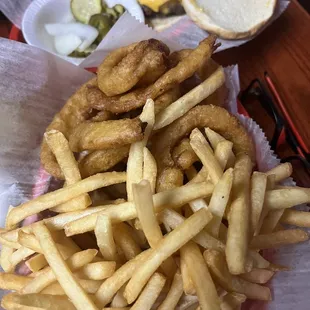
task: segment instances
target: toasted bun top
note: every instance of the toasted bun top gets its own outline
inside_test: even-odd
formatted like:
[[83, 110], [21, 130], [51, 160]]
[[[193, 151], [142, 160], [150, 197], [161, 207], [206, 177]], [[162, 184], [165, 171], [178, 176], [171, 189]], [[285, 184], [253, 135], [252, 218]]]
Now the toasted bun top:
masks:
[[277, 0], [183, 0], [183, 5], [187, 13], [201, 28], [214, 33], [225, 39], [237, 39], [246, 38], [252, 36], [260, 30], [269, 20], [272, 16], [274, 12]]

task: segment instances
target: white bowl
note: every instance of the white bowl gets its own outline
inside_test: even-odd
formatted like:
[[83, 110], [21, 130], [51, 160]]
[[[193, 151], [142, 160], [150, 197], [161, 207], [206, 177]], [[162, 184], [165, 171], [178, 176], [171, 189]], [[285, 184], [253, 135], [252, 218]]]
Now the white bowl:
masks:
[[[29, 6], [25, 12], [22, 22], [22, 31], [25, 39], [28, 44], [40, 48], [58, 56], [78, 66], [85, 58], [78, 58], [59, 55], [56, 51], [54, 47], [53, 37], [46, 32], [44, 25], [48, 23], [64, 23], [74, 21], [74, 18], [71, 12], [70, 5], [70, 0], [34, 0]], [[128, 10], [130, 14], [137, 18], [139, 21], [144, 22], [144, 17], [143, 12], [136, 0], [128, 0], [120, 1], [108, 0], [107, 3], [111, 7], [114, 3], [121, 3]]]

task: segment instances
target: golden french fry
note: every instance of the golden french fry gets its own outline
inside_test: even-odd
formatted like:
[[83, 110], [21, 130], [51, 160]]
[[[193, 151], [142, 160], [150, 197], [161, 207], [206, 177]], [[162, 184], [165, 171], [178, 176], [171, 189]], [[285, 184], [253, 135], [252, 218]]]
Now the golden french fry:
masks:
[[207, 141], [199, 130], [197, 128], [192, 131], [192, 132], [190, 136], [190, 143], [193, 149], [197, 155], [200, 159], [202, 163], [207, 170], [214, 185], [216, 185], [219, 180], [222, 176], [223, 175], [223, 171], [219, 163], [215, 157], [210, 146]]
[[11, 290], [18, 291], [21, 289], [33, 279], [31, 278], [26, 276], [22, 276], [8, 273], [0, 273], [0, 289], [7, 290]]
[[285, 209], [301, 204], [310, 202], [310, 189], [306, 188], [298, 187], [294, 188], [284, 189], [278, 189], [269, 191], [266, 193], [265, 200], [266, 207], [270, 210]]
[[0, 256], [0, 262], [2, 269], [6, 272], [11, 272], [14, 270], [14, 266], [11, 263], [11, 257], [14, 251], [14, 249], [6, 246], [4, 245], [2, 245]]
[[[63, 134], [59, 131], [55, 130], [50, 131], [45, 133], [44, 138], [55, 157], [58, 163], [65, 178], [66, 185], [71, 185], [81, 180], [81, 175], [79, 170], [78, 165], [70, 148], [68, 141]], [[87, 208], [92, 202], [88, 194], [83, 194], [81, 196], [64, 203], [52, 209], [57, 212], [68, 212], [72, 211], [81, 210]]]
[[228, 168], [230, 169], [226, 170], [222, 177], [216, 185], [212, 194], [210, 202], [208, 208], [208, 210], [212, 213], [213, 217], [211, 221], [207, 227], [208, 231], [211, 231], [213, 236], [218, 237], [221, 223], [223, 217], [229, 200], [233, 181], [233, 168]]
[[260, 230], [260, 234], [267, 234], [273, 232], [278, 224], [285, 210], [286, 209], [281, 209], [283, 210], [279, 210], [269, 211], [267, 215], [264, 220], [264, 221]]
[[[91, 280], [81, 279], [76, 279], [81, 286], [85, 291], [86, 293], [91, 294], [95, 294], [99, 288], [102, 283], [102, 281]], [[65, 295], [65, 293], [63, 289], [60, 284], [55, 282], [47, 287], [41, 291], [41, 294], [56, 295]]]
[[183, 293], [183, 285], [182, 276], [180, 272], [181, 271], [177, 271], [174, 276], [170, 289], [165, 299], [164, 300], [157, 309], [160, 310], [168, 310], [175, 309]]
[[12, 209], [8, 216], [8, 226], [10, 229], [14, 228], [17, 224], [28, 216], [36, 214], [40, 212], [54, 207], [69, 200], [77, 197], [85, 193], [107, 186], [114, 184], [121, 183], [126, 181], [126, 173], [120, 172], [107, 172], [105, 173], [97, 174], [74, 184], [68, 186], [64, 188], [48, 193], [37, 198]]
[[149, 181], [151, 186], [152, 194], [155, 194], [156, 183], [157, 175], [157, 164], [155, 159], [150, 151], [145, 147], [144, 146], [143, 153], [144, 158], [143, 165], [143, 179]]
[[176, 165], [183, 170], [189, 169], [195, 162], [199, 161], [199, 159], [194, 151], [190, 145], [190, 142], [188, 138], [184, 138], [178, 145], [174, 147], [172, 154], [172, 157]]
[[298, 243], [309, 240], [309, 235], [305, 231], [298, 229], [287, 229], [289, 230], [278, 231], [273, 233], [262, 235], [255, 236], [252, 240], [249, 246], [253, 249], [264, 249], [273, 248], [285, 245]]
[[59, 252], [54, 241], [53, 240], [49, 231], [43, 223], [37, 223], [33, 225], [33, 232], [39, 241], [43, 252], [45, 257], [49, 264], [53, 273], [54, 273], [56, 278], [74, 305], [78, 309], [98, 309], [93, 302], [85, 292], [79, 283], [75, 279], [70, 269], [69, 264], [64, 261]]
[[27, 260], [25, 263], [28, 268], [33, 272], [34, 272], [38, 271], [42, 269], [46, 266], [48, 265], [48, 264], [43, 254], [37, 254]]
[[98, 262], [90, 263], [82, 267], [79, 271], [79, 277], [84, 279], [97, 280], [102, 280], [112, 276], [115, 271], [116, 267], [116, 263], [111, 261], [102, 261]]
[[126, 300], [123, 295], [123, 294], [125, 287], [124, 285], [115, 295], [111, 303], [111, 307], [117, 308], [116, 307], [122, 308], [127, 306], [128, 304]]
[[143, 290], [138, 298], [134, 304], [130, 309], [133, 310], [150, 310], [152, 307], [163, 288], [165, 284], [166, 280], [164, 276], [158, 273], [154, 273], [151, 277]]
[[221, 299], [221, 305], [220, 303], [221, 310], [234, 310], [239, 309], [242, 303], [245, 302], [246, 298], [246, 296], [242, 294], [231, 292], [233, 293], [228, 293], [224, 295]]
[[204, 209], [201, 209], [195, 213], [189, 218], [184, 221], [183, 223], [170, 233], [153, 249], [152, 253], [148, 259], [148, 264], [142, 264], [136, 271], [126, 287], [124, 295], [130, 305], [137, 297], [146, 283], [147, 283], [150, 277], [162, 263], [166, 259], [178, 250], [201, 231], [212, 218], [211, 213]]
[[256, 234], [263, 208], [266, 189], [267, 183], [267, 178], [266, 174], [258, 172], [254, 172], [251, 178], [251, 208], [250, 225], [250, 229], [251, 235]]
[[133, 196], [138, 218], [139, 218], [142, 229], [151, 247], [155, 247], [158, 243], [163, 237], [162, 233], [155, 214], [152, 196], [152, 192], [151, 187], [149, 181], [143, 180], [138, 184], [133, 184]]
[[280, 220], [281, 223], [286, 224], [293, 225], [301, 227], [310, 227], [310, 212], [307, 212], [299, 211], [291, 209], [286, 209], [283, 215]]
[[225, 76], [223, 68], [219, 67], [213, 74], [199, 85], [194, 88], [176, 101], [168, 106], [167, 108], [160, 112], [156, 116], [156, 122], [153, 130], [157, 130], [166, 126], [170, 124], [174, 121], [182, 116], [192, 108], [216, 91], [219, 87], [223, 85], [225, 81]]
[[271, 296], [270, 291], [268, 287], [261, 286], [244, 280], [237, 276], [231, 275], [228, 269], [224, 254], [215, 250], [206, 250], [204, 253], [204, 257], [207, 263], [211, 273], [216, 282], [224, 289], [228, 292], [235, 292], [240, 293], [246, 295], [249, 299], [267, 300], [271, 300]]
[[261, 255], [256, 251], [252, 250], [249, 250], [248, 255], [248, 256], [253, 262], [253, 268], [258, 268], [260, 269], [265, 268], [269, 268], [270, 266], [270, 262], [268, 261]]
[[275, 183], [278, 183], [286, 179], [291, 176], [293, 170], [292, 167], [291, 163], [283, 163], [272, 169], [267, 172], [266, 171], [267, 176], [271, 175], [275, 175]]
[[[80, 234], [94, 229], [98, 215], [103, 214], [109, 216], [112, 223], [116, 223], [130, 220], [136, 218], [137, 215], [134, 203], [130, 202], [126, 202], [118, 205], [109, 206], [101, 209], [102, 210], [74, 221], [71, 220], [70, 215], [66, 218], [59, 218], [62, 224], [57, 227], [62, 226], [65, 220], [70, 223], [64, 224], [67, 237], [76, 234]], [[210, 196], [214, 187], [211, 183], [207, 182], [190, 184], [167, 191], [158, 193], [153, 196], [153, 201], [156, 214], [166, 207], [176, 208], [180, 207], [193, 200], [204, 197]], [[52, 223], [51, 219], [48, 223]]]
[[201, 309], [204, 310], [212, 309], [213, 310], [220, 309], [220, 303], [219, 298], [217, 294], [216, 288], [211, 277], [207, 266], [205, 262], [198, 246], [194, 243], [190, 241], [180, 249], [181, 257], [183, 257], [188, 268], [189, 273], [195, 288], [198, 298]]
[[182, 278], [183, 286], [184, 293], [187, 295], [196, 295], [196, 291], [189, 273], [189, 271], [185, 261], [184, 257], [181, 256], [180, 259], [180, 266]]
[[10, 262], [13, 267], [17, 266], [20, 263], [24, 260], [31, 255], [35, 253], [36, 252], [32, 250], [25, 247], [22, 247], [20, 248], [14, 252], [13, 253], [10, 258]]
[[229, 223], [227, 235], [226, 249], [225, 250], [228, 267], [232, 274], [240, 274], [246, 272], [246, 263], [248, 248], [249, 227], [250, 213], [250, 191], [249, 186], [252, 169], [252, 163], [250, 157], [246, 155], [237, 156], [234, 172], [233, 189], [232, 187], [233, 201], [228, 216], [228, 223]]
[[[22, 294], [33, 293], [39, 293], [45, 288], [51, 284], [56, 280], [55, 276], [51, 268], [47, 267], [42, 270], [34, 277], [32, 281], [27, 284], [21, 291]], [[97, 250], [92, 249], [88, 250], [82, 251], [72, 255], [66, 262], [71, 270], [76, 270], [87, 264], [91, 262], [98, 252]]]
[[273, 271], [265, 269], [253, 269], [248, 273], [247, 273], [240, 275], [241, 278], [247, 281], [254, 283], [261, 284], [265, 284], [272, 278], [275, 273]]
[[113, 232], [115, 242], [122, 250], [127, 260], [130, 260], [137, 256], [137, 255], [141, 253], [141, 249], [132, 236], [129, 227], [124, 223], [119, 223], [114, 227]]
[[1, 301], [1, 306], [7, 310], [26, 309], [30, 310], [41, 309], [59, 310], [64, 309], [72, 310], [76, 309], [72, 303], [68, 300], [69, 299], [65, 296], [45, 295], [41, 294], [32, 294], [20, 295], [13, 293], [4, 296]]
[[[219, 143], [227, 141], [224, 137], [214, 131], [209, 128], [205, 128], [205, 132], [208, 139], [214, 151], [217, 147]], [[232, 150], [231, 150], [226, 166], [228, 168], [230, 168], [234, 166], [235, 164], [235, 156]]]
[[227, 164], [229, 160], [232, 153], [233, 143], [231, 142], [226, 140], [226, 141], [219, 142], [214, 151], [215, 158], [217, 159], [220, 165], [223, 170], [227, 167]]
[[139, 141], [131, 144], [127, 164], [127, 180], [126, 185], [128, 201], [132, 201], [133, 199], [132, 189], [132, 185], [141, 181], [143, 177], [143, 161], [144, 157], [143, 150], [146, 145], [153, 128], [155, 121], [154, 104], [154, 100], [148, 99], [146, 103], [140, 116], [140, 121], [148, 123], [144, 133], [144, 137], [142, 141]]
[[133, 259], [127, 262], [118, 269], [115, 272], [111, 277], [104, 281], [98, 290], [95, 295], [99, 303], [102, 307], [106, 305], [111, 301], [113, 297], [121, 288], [132, 276], [138, 267], [145, 261], [143, 260], [148, 259], [150, 254], [150, 250], [146, 250]]
[[114, 240], [112, 227], [111, 222], [108, 216], [103, 215], [99, 215], [97, 219], [96, 225], [95, 228], [95, 234], [97, 241], [97, 243], [103, 258], [107, 260], [112, 261], [117, 259], [117, 254], [115, 242]]
[[[10, 241], [4, 238], [0, 235], [0, 244], [6, 247], [12, 248], [13, 249], [17, 249], [21, 248], [21, 246], [18, 242], [12, 241]], [[8, 232], [3, 233], [6, 235], [7, 233]]]

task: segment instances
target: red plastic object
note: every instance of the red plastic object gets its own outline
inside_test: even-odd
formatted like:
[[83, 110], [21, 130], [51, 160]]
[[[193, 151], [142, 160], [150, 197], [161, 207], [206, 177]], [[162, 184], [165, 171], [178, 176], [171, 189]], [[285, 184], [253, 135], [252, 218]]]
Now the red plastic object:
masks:
[[22, 42], [26, 42], [25, 41], [23, 37], [22, 31], [14, 25], [13, 25], [10, 32], [9, 37], [10, 41], [11, 40]]

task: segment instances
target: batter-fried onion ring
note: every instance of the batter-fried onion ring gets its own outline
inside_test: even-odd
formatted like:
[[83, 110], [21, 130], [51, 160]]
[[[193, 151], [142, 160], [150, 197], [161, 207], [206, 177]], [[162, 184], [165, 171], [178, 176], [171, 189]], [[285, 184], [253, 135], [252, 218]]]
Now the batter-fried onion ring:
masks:
[[212, 54], [217, 45], [215, 45], [216, 37], [217, 36], [211, 35], [209, 37], [202, 41], [196, 49], [192, 50], [190, 54], [179, 62], [176, 66], [168, 71], [152, 84], [146, 88], [138, 89], [134, 90], [127, 94], [110, 97], [105, 96], [102, 92], [100, 100], [97, 100], [92, 107], [99, 110], [106, 110], [116, 114], [127, 112], [138, 108], [144, 105], [147, 99], [155, 99], [159, 96], [178, 85], [193, 75], [199, 68], [202, 62], [211, 57]]
[[[255, 148], [252, 140], [246, 131], [235, 117], [223, 108], [212, 105], [207, 105], [205, 106], [196, 106], [183, 116], [174, 122], [157, 135], [153, 145], [154, 156], [156, 158], [159, 170], [159, 175], [157, 187], [160, 188], [165, 188], [165, 183], [167, 178], [169, 183], [172, 183], [171, 177], [167, 175], [166, 170], [172, 168], [178, 169], [172, 157], [172, 151], [179, 141], [190, 134], [194, 128], [201, 128], [208, 127], [220, 134], [228, 140], [233, 142], [234, 146], [233, 150], [236, 155], [243, 154], [248, 154], [255, 164]], [[166, 174], [165, 178], [161, 177]], [[177, 178], [175, 181], [178, 182]]]
[[[89, 102], [87, 97], [87, 93], [88, 87], [93, 87], [97, 85], [97, 78], [94, 78], [89, 81], [81, 86], [76, 93], [71, 96], [58, 114], [56, 114], [50, 125], [47, 127], [46, 131], [49, 131], [53, 129], [58, 130], [64, 134], [68, 138], [70, 133], [70, 129], [85, 121], [85, 120], [89, 118], [91, 110]], [[41, 148], [41, 162], [45, 170], [53, 176], [60, 179], [63, 179], [63, 175], [61, 170], [53, 154], [50, 150], [44, 139]]]
[[137, 85], [139, 87], [144, 87], [149, 85], [158, 79], [167, 69], [168, 62], [167, 57], [169, 54], [169, 48], [163, 43], [154, 39], [150, 39], [124, 47], [117, 49], [108, 55], [98, 69], [98, 86], [103, 93], [108, 96], [113, 96], [125, 93]]

